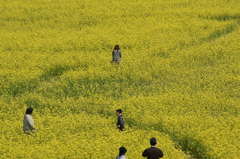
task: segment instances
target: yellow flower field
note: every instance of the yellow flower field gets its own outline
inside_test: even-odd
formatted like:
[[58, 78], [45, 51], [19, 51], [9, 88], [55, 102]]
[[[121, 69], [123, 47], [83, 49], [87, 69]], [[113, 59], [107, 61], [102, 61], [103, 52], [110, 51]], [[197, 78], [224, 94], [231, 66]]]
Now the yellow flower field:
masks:
[[[239, 159], [240, 141], [239, 107], [240, 89], [240, 0], [193, 0], [135, 0], [131, 1], [123, 0], [115, 1], [101, 0], [27, 0], [1, 0], [0, 5], [0, 102], [1, 106], [0, 117], [1, 121], [0, 136], [0, 158], [69, 158], [92, 159], [102, 158], [113, 159], [117, 156], [119, 147], [124, 146], [128, 149], [126, 155], [128, 159], [140, 159], [143, 151], [150, 146], [148, 141], [152, 137], [156, 137], [158, 142], [157, 146], [164, 152], [164, 159]], [[38, 131], [32, 135], [25, 135], [22, 130], [22, 120], [27, 107], [34, 107], [33, 118]], [[117, 118], [114, 112], [121, 107], [123, 114], [126, 125], [126, 131], [120, 133], [115, 127]], [[115, 44], [119, 45], [123, 55], [119, 66], [110, 62], [112, 58], [111, 52]]]

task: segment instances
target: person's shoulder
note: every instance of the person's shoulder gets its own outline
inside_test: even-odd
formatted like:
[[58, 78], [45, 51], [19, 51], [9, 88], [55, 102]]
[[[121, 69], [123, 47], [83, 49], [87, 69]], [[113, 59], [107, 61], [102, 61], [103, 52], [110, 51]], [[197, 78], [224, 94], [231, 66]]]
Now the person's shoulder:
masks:
[[149, 150], [151, 147], [147, 148], [146, 147], [145, 151], [149, 151]]
[[126, 157], [127, 156], [123, 155], [118, 159], [126, 159]]
[[156, 147], [149, 147], [148, 149], [154, 150], [155, 151], [159, 151], [160, 150], [161, 152], [161, 149]]
[[121, 159], [119, 155], [118, 156], [117, 154], [116, 159]]
[[163, 151], [159, 148], [155, 148], [159, 151]]
[[25, 114], [26, 119], [27, 118], [31, 118], [32, 117], [28, 114]]
[[24, 119], [28, 120], [32, 120], [32, 117], [30, 115], [26, 114], [24, 118]]

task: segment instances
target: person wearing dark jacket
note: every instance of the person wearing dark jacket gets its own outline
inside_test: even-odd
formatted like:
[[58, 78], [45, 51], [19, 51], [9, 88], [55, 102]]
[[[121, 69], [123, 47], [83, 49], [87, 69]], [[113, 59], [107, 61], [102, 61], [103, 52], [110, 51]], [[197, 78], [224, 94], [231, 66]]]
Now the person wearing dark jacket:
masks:
[[142, 154], [143, 157], [147, 157], [147, 159], [158, 159], [163, 157], [164, 156], [162, 150], [158, 148], [155, 146], [157, 142], [156, 143], [156, 138], [151, 138], [150, 141], [151, 147], [144, 150], [144, 152]]
[[124, 129], [124, 120], [122, 116], [122, 110], [121, 109], [117, 109], [116, 112], [116, 116], [117, 114], [118, 118], [116, 126], [120, 131], [123, 131]]

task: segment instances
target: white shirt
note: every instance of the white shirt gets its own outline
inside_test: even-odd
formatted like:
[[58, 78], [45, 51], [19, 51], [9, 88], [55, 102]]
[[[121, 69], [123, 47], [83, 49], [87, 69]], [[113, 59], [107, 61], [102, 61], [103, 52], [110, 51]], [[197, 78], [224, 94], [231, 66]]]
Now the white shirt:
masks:
[[23, 121], [23, 131], [26, 131], [35, 129], [34, 121], [33, 120], [30, 114], [25, 114]]
[[119, 156], [119, 155], [115, 158], [118, 159], [126, 159], [126, 156], [124, 155]]
[[119, 50], [114, 50], [112, 51], [113, 61], [119, 62], [117, 63], [120, 63], [121, 53], [121, 51]]

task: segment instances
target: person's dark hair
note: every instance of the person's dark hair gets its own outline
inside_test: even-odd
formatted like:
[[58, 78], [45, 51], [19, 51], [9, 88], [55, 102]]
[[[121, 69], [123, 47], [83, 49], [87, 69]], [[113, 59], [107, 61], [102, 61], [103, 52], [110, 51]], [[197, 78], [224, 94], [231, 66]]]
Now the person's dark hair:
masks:
[[120, 156], [124, 155], [127, 151], [128, 150], [124, 147], [120, 147], [119, 150], [119, 156]]
[[156, 138], [151, 138], [150, 141], [151, 146], [152, 145], [156, 145], [157, 141], [156, 143]]
[[115, 45], [114, 50], [120, 50], [119, 45]]
[[117, 109], [116, 112], [121, 113], [122, 113], [122, 110], [121, 109]]
[[27, 107], [26, 114], [32, 114], [33, 109], [34, 108], [30, 107], [28, 109]]

